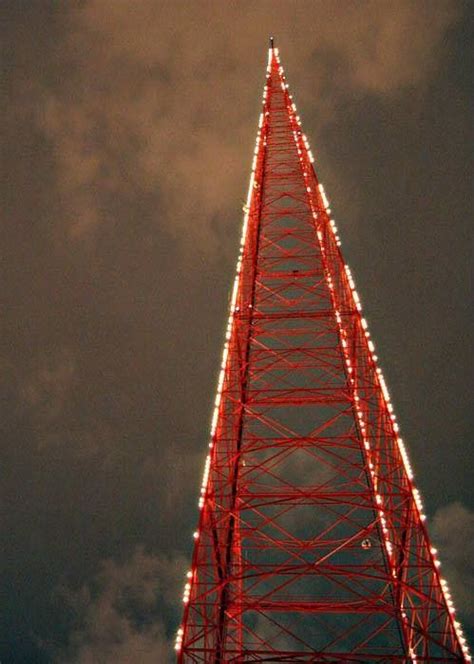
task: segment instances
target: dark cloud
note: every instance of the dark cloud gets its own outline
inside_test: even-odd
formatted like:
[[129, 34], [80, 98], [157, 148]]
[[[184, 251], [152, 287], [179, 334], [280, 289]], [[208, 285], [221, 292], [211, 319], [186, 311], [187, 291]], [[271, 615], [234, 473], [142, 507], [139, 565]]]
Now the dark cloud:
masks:
[[[215, 382], [263, 84], [268, 32], [273, 31], [342, 234], [343, 247], [355, 275], [429, 514], [437, 512], [433, 527], [455, 598], [467, 617], [473, 612], [467, 594], [473, 575], [452, 544], [467, 528], [473, 497], [468, 471], [472, 450], [467, 394], [473, 371], [467, 356], [473, 320], [466, 304], [470, 299], [470, 102], [472, 91], [467, 53], [472, 39], [467, 2], [285, 2], [174, 3], [138, 2], [25, 3], [3, 2], [3, 58], [8, 99], [3, 128], [1, 304], [0, 367], [2, 398], [2, 563], [4, 590], [0, 620], [0, 658], [6, 662], [95, 661], [133, 661], [134, 650], [157, 661], [179, 619], [181, 590], [166, 581], [189, 556]], [[149, 611], [151, 622], [144, 624], [137, 617]]]

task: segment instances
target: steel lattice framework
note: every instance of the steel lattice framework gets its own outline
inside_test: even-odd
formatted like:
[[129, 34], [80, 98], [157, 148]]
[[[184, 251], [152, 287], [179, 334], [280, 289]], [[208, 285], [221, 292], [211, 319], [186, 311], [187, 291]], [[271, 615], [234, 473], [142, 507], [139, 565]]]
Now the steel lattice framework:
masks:
[[260, 120], [226, 338], [200, 500], [200, 515], [192, 562], [184, 592], [184, 615], [176, 640], [177, 662], [220, 664], [234, 662], [452, 662], [471, 661], [445, 579], [441, 578], [435, 549], [430, 544], [419, 494], [414, 485], [411, 469], [350, 271], [342, 256], [338, 235], [324, 191], [314, 171], [312, 155], [284, 77], [277, 49], [271, 44]]

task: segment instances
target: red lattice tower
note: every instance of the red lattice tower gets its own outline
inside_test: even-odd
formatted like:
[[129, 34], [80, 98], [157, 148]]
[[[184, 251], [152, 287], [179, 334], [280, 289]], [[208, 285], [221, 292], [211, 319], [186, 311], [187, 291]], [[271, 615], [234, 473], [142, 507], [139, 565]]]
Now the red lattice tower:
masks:
[[199, 507], [200, 515], [192, 562], [184, 592], [184, 615], [176, 640], [177, 661], [219, 664], [234, 662], [456, 662], [471, 661], [445, 580], [440, 575], [436, 551], [430, 544], [419, 494], [414, 486], [412, 472], [353, 281], [340, 249], [340, 243], [324, 191], [314, 171], [312, 156], [284, 76], [277, 52], [271, 43], [266, 80], [236, 274]]

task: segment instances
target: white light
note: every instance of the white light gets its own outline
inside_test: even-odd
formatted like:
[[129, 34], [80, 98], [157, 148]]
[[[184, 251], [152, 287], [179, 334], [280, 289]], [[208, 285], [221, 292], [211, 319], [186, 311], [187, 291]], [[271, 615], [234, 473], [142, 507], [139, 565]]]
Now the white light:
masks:
[[323, 203], [326, 209], [329, 207], [329, 202], [326, 196], [323, 185], [320, 182], [319, 186], [319, 190], [323, 201]]

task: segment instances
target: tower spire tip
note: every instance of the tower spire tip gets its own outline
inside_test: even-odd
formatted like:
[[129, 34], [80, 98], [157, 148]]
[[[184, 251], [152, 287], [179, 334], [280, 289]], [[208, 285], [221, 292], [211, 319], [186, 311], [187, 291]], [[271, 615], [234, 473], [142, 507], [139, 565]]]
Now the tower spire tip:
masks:
[[272, 36], [271, 35], [269, 39], [270, 43], [270, 49], [274, 50], [274, 37]]

